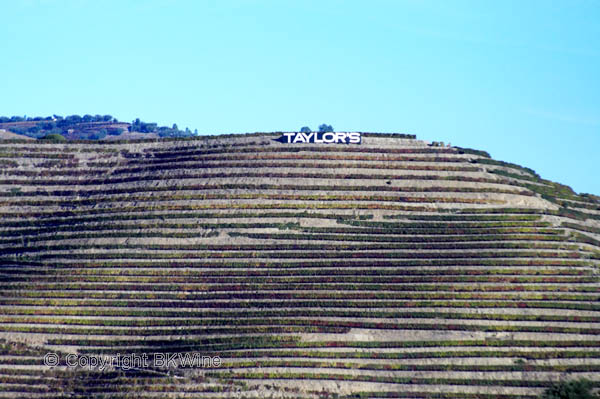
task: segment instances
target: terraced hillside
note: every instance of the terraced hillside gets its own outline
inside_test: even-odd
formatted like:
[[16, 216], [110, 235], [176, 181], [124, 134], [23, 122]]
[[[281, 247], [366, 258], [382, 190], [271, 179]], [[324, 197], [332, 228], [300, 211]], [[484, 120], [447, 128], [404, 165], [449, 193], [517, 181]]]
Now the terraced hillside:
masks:
[[[434, 146], [404, 135], [363, 135], [362, 145], [283, 144], [274, 140], [278, 135], [260, 134], [127, 143], [0, 142], [0, 397], [154, 397], [443, 398], [534, 398], [555, 380], [585, 377], [597, 382], [600, 375], [600, 290], [597, 268], [600, 262], [600, 200], [593, 196], [578, 196], [566, 187], [541, 179], [531, 170], [491, 159], [481, 151]], [[103, 369], [78, 363], [83, 359], [115, 359], [119, 353], [121, 361]], [[148, 357], [149, 364], [126, 366], [123, 357]], [[50, 352], [57, 353], [58, 365], [52, 368], [43, 364]], [[214, 363], [198, 365], [188, 362], [197, 353]], [[172, 357], [165, 366], [153, 361], [157, 354]]]

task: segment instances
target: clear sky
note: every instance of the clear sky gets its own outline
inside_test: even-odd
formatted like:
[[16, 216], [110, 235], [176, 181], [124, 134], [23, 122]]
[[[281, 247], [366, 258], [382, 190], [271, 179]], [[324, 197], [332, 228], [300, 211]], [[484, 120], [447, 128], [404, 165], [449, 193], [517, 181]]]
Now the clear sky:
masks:
[[532, 0], [428, 1], [241, 0], [189, 1], [67, 1], [17, 0], [0, 2], [0, 115], [40, 116], [78, 114], [110, 114], [126, 122], [138, 117], [145, 121], [199, 130], [200, 134], [298, 130], [306, 124], [314, 129], [325, 121], [339, 131], [399, 132], [415, 134], [421, 139], [486, 150], [495, 158], [531, 167], [545, 178], [567, 184], [578, 192], [600, 193], [600, 0], [536, 1]]

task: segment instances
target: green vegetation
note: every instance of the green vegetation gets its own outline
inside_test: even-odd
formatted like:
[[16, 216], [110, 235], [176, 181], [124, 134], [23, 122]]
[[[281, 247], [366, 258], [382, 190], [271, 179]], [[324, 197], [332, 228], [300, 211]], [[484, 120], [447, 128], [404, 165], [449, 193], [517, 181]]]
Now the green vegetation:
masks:
[[594, 385], [590, 381], [583, 379], [579, 380], [569, 381], [562, 381], [553, 385], [545, 390], [541, 396], [542, 399], [598, 399], [599, 397], [591, 392], [591, 390]]
[[41, 140], [44, 140], [58, 142], [64, 142], [67, 140], [66, 139], [63, 135], [56, 133], [51, 133], [41, 137]]
[[334, 128], [330, 125], [324, 123], [324, 124], [319, 125], [318, 131], [319, 133], [334, 132]]
[[468, 154], [477, 155], [481, 157], [487, 158], [491, 158], [490, 154], [486, 151], [476, 150], [468, 148], [455, 147], [458, 151], [459, 154]]
[[45, 117], [24, 117], [16, 116], [10, 117], [0, 116], [0, 128], [5, 128], [12, 132], [35, 138], [55, 137], [60, 136], [67, 137], [71, 140], [101, 140], [109, 136], [117, 136], [126, 131], [144, 133], [155, 133], [160, 137], [169, 137], [176, 138], [191, 137], [195, 135], [189, 129], [179, 130], [175, 123], [172, 128], [164, 126], [160, 127], [155, 123], [149, 123], [143, 122], [138, 118], [131, 123], [120, 122], [110, 115], [93, 115], [87, 114], [82, 116], [78, 115], [72, 115], [64, 117], [57, 115]]

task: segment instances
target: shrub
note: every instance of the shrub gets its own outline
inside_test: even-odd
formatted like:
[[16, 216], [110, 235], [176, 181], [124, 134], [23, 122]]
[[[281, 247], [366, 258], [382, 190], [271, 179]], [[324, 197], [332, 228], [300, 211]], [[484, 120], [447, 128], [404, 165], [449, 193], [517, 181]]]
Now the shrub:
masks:
[[107, 134], [110, 135], [116, 136], [119, 135], [124, 132], [124, 129], [118, 128], [110, 128], [108, 129], [107, 130]]
[[310, 133], [312, 132], [310, 128], [307, 126], [305, 126], [300, 129], [301, 134], [302, 133]]
[[66, 138], [60, 134], [54, 133], [50, 134], [48, 134], [45, 136], [41, 138], [41, 140], [52, 141], [62, 142], [66, 141]]
[[107, 130], [105, 129], [101, 129], [100, 131], [94, 132], [89, 135], [88, 138], [92, 140], [100, 140], [106, 137], [107, 134]]
[[579, 380], [569, 381], [561, 381], [546, 389], [541, 396], [542, 399], [598, 399], [599, 397], [591, 392], [592, 384], [590, 381], [583, 379]]

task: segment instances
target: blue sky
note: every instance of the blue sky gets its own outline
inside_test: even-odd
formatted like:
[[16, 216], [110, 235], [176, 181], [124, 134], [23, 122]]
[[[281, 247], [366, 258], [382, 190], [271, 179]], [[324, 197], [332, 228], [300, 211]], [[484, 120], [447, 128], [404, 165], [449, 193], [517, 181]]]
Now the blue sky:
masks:
[[305, 125], [315, 128], [324, 121], [340, 131], [401, 132], [415, 134], [421, 139], [486, 150], [495, 158], [531, 167], [545, 178], [567, 184], [578, 192], [600, 193], [600, 0], [539, 1], [380, 1], [290, 1], [228, 0], [214, 1], [67, 1], [17, 0], [0, 2], [0, 77], [0, 115], [109, 114], [128, 122], [134, 118], [198, 130], [200, 134], [295, 130]]

